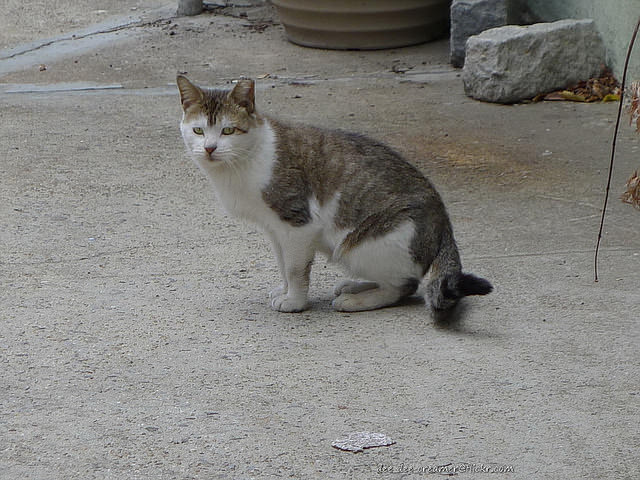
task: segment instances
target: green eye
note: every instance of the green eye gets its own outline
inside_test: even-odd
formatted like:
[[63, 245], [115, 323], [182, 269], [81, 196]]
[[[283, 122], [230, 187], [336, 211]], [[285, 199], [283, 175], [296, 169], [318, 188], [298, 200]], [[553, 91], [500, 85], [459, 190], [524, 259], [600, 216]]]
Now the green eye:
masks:
[[193, 130], [194, 133], [198, 135], [203, 135], [204, 133], [203, 129], [200, 127], [194, 127]]
[[236, 129], [237, 128], [230, 126], [232, 127], [224, 127], [221, 132], [224, 135], [230, 135], [234, 133]]

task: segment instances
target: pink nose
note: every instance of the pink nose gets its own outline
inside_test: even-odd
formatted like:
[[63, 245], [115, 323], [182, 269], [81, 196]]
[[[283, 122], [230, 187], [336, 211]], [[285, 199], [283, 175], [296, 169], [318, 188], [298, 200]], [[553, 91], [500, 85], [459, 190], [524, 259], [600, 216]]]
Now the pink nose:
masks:
[[205, 151], [209, 154], [213, 153], [216, 150], [217, 146], [213, 145], [215, 146], [211, 146], [205, 147]]

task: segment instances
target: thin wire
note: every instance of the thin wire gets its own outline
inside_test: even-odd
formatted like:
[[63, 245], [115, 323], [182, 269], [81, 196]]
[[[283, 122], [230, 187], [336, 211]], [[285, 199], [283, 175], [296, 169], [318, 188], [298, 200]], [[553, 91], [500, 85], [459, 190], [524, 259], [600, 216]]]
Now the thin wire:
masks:
[[624, 93], [626, 86], [626, 79], [629, 61], [631, 54], [640, 25], [640, 18], [639, 18], [632, 35], [625, 60], [620, 95], [618, 112], [614, 132], [608, 176], [602, 213], [594, 257], [594, 281], [598, 283], [598, 254], [601, 241], [604, 223], [608, 201], [612, 177], [617, 138], [623, 105]]

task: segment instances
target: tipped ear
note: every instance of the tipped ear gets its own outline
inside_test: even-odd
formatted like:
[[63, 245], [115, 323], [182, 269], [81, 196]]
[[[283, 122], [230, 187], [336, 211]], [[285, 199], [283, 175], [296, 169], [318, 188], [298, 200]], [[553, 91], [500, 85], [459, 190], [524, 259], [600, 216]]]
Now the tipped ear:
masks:
[[200, 104], [203, 97], [203, 93], [201, 89], [195, 85], [190, 82], [186, 77], [179, 75], [177, 78], [177, 84], [180, 94], [182, 106], [185, 112], [190, 107], [195, 104]]
[[246, 109], [249, 114], [255, 113], [255, 81], [248, 79], [243, 79], [238, 81], [234, 89], [230, 92], [229, 96], [237, 105]]

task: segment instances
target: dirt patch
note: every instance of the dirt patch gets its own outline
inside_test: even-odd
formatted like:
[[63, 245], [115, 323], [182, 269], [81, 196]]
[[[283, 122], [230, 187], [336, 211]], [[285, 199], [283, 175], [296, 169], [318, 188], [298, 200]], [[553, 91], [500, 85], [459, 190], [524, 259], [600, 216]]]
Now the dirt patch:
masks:
[[460, 179], [473, 177], [473, 183], [511, 188], [547, 181], [552, 178], [563, 178], [565, 174], [536, 154], [534, 146], [526, 144], [514, 145], [505, 145], [504, 140], [494, 141], [485, 137], [466, 136], [464, 143], [449, 136], [437, 137], [411, 136], [396, 144], [405, 145], [402, 149], [412, 162], [427, 172], [431, 172]]

